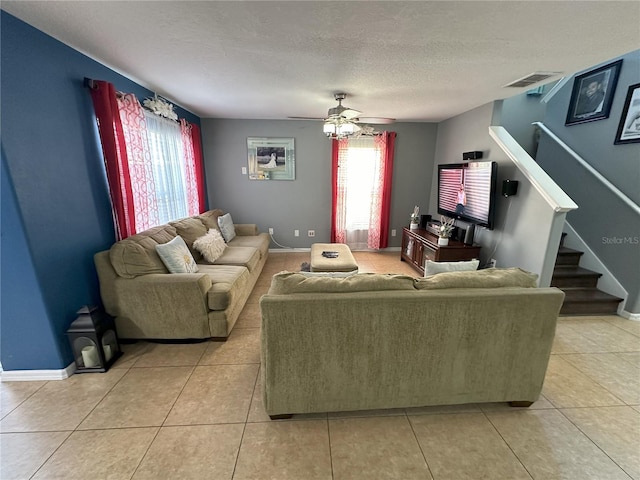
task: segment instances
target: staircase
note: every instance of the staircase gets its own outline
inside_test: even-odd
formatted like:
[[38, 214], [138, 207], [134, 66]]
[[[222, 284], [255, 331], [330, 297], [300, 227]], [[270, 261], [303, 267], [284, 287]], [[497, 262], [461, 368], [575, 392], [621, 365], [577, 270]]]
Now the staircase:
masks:
[[602, 274], [583, 268], [579, 266], [580, 258], [584, 253], [564, 246], [564, 239], [566, 234], [563, 233], [557, 257], [551, 282], [551, 286], [557, 287], [565, 292], [565, 299], [559, 315], [616, 315], [619, 303], [624, 299], [607, 294], [597, 289], [597, 283]]

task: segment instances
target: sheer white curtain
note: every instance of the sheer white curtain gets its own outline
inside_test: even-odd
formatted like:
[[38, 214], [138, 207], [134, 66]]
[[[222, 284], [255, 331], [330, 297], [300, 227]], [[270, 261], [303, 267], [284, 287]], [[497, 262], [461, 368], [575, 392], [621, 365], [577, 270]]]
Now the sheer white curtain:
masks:
[[144, 110], [146, 121], [148, 145], [152, 162], [152, 169], [155, 186], [155, 194], [158, 210], [158, 225], [177, 219], [189, 216], [185, 173], [186, 169], [180, 124], [176, 122], [161, 117], [149, 111]]

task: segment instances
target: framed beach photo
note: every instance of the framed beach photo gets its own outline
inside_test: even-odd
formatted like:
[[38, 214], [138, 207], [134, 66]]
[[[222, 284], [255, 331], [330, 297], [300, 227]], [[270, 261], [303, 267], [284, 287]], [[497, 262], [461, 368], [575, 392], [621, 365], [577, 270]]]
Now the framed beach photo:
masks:
[[640, 143], [640, 83], [630, 86], [628, 90], [614, 143], [615, 144]]
[[577, 76], [575, 78], [565, 125], [570, 125], [599, 120], [608, 118], [622, 62], [622, 59], [612, 63]]
[[248, 174], [250, 180], [295, 180], [295, 159], [294, 138], [278, 138], [248, 137], [247, 141], [248, 153]]

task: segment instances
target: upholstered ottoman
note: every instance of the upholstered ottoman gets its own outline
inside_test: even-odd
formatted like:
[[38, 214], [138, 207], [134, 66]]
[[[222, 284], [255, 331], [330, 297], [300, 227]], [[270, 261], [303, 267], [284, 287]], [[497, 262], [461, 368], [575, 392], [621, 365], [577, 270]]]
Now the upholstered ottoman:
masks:
[[[352, 253], [346, 244], [330, 243], [317, 243], [312, 245], [311, 250], [311, 259], [310, 268], [311, 272], [349, 272], [358, 270], [358, 266]], [[336, 258], [329, 258], [322, 255], [323, 252], [337, 252]]]

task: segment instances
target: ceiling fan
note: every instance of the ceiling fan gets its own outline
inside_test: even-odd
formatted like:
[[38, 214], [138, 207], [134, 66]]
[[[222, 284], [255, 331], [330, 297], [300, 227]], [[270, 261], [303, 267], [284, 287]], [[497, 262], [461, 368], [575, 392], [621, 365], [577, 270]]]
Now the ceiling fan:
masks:
[[393, 123], [396, 119], [379, 117], [360, 117], [362, 112], [343, 106], [342, 102], [346, 97], [347, 93], [336, 93], [333, 98], [338, 101], [338, 105], [328, 110], [327, 117], [322, 118], [314, 117], [287, 117], [293, 119], [324, 120], [323, 132], [329, 137], [336, 138], [341, 138], [352, 135], [370, 135], [375, 134], [373, 127], [365, 126], [360, 126], [357, 124], [386, 124]]

